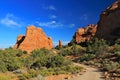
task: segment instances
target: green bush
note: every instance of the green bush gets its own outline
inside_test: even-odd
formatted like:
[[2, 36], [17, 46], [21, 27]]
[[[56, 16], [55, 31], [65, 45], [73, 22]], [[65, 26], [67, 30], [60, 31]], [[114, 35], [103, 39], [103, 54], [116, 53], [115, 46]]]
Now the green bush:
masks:
[[109, 72], [113, 72], [117, 70], [120, 66], [119, 63], [111, 61], [109, 63], [103, 64], [103, 69], [109, 71]]
[[42, 68], [43, 67], [50, 68], [59, 67], [69, 64], [69, 62], [65, 60], [63, 56], [61, 55], [51, 53], [47, 50], [46, 49], [42, 49], [40, 50], [34, 50], [30, 56], [26, 58], [26, 60], [24, 62], [25, 66], [30, 69], [31, 68], [36, 69], [37, 70]]
[[88, 61], [94, 58], [96, 56], [93, 54], [85, 54], [81, 56], [80, 56], [79, 60], [80, 62], [87, 61]]
[[115, 44], [120, 44], [120, 39], [117, 39], [115, 42]]
[[5, 76], [0, 76], [0, 80], [11, 80], [9, 77]]
[[71, 54], [72, 52], [68, 49], [66, 49], [62, 48], [59, 53], [59, 54], [63, 56], [67, 56]]
[[98, 38], [94, 38], [94, 39], [88, 42], [87, 45], [88, 45], [86, 50], [88, 54], [89, 53], [96, 54], [96, 55], [99, 59], [99, 56], [101, 58], [105, 57], [109, 55], [108, 50], [108, 46], [106, 41], [102, 39], [99, 40]]
[[7, 49], [0, 51], [0, 70], [1, 72], [12, 71], [16, 70], [22, 67], [23, 66], [22, 63], [21, 58], [16, 55], [19, 53], [24, 53], [20, 50], [14, 50], [11, 48], [7, 48]]
[[40, 59], [33, 63], [33, 65], [31, 67], [35, 69], [40, 69], [41, 67], [45, 67], [49, 68], [52, 67], [52, 68], [56, 67], [60, 67], [66, 65], [65, 58], [64, 60], [63, 56], [59, 55], [55, 55], [51, 54], [53, 55], [44, 55], [43, 58]]
[[72, 55], [75, 56], [80, 56], [81, 54], [81, 53], [85, 52], [81, 46], [76, 44], [73, 44], [73, 45], [66, 48], [62, 48], [59, 53], [60, 54], [64, 56]]

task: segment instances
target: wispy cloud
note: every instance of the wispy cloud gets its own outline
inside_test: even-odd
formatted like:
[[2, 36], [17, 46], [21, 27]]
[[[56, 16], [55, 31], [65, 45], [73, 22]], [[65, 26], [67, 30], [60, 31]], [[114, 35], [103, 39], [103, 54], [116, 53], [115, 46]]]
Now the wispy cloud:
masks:
[[55, 28], [61, 28], [66, 27], [67, 28], [71, 28], [75, 27], [75, 24], [64, 24], [60, 22], [55, 21], [45, 22], [37, 22], [39, 21], [35, 22], [40, 26], [44, 27]]
[[15, 20], [16, 17], [12, 14], [8, 14], [10, 13], [6, 14], [6, 15], [2, 20], [1, 18], [0, 23], [9, 27], [14, 26], [21, 27], [21, 24], [16, 21]]
[[87, 14], [83, 14], [80, 18], [80, 20], [82, 20], [87, 21], [88, 19], [88, 15]]
[[55, 15], [50, 15], [49, 18], [52, 19], [56, 19], [58, 17]]
[[69, 27], [71, 28], [75, 27], [75, 24], [70, 24]]
[[50, 6], [41, 6], [44, 8], [42, 9], [51, 10], [55, 11], [56, 9], [57, 8], [53, 5], [48, 5]]

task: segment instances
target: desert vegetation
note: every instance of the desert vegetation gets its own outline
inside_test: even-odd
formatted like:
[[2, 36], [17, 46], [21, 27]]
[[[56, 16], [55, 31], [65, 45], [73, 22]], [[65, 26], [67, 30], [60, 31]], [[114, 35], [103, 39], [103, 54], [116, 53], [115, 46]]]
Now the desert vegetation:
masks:
[[119, 54], [120, 48], [119, 39], [115, 41], [115, 43], [113, 45], [109, 44], [106, 40], [94, 38], [94, 39], [91, 40], [86, 43], [87, 44], [86, 49], [86, 53], [82, 54], [81, 55], [76, 61], [80, 63], [81, 63], [92, 66], [99, 68], [106, 73], [107, 73], [107, 78], [112, 79], [119, 79], [120, 77], [120, 71], [119, 73], [120, 69], [120, 61], [119, 56], [120, 58]]
[[12, 74], [15, 76], [11, 77], [11, 75], [8, 75], [8, 78], [3, 76], [0, 76], [0, 80], [8, 80], [16, 78], [20, 80], [26, 80], [32, 78], [38, 78], [40, 80], [44, 80], [46, 76], [52, 75], [65, 74], [69, 74], [78, 73], [82, 71], [82, 67], [74, 66], [73, 66], [71, 61], [66, 59], [60, 54], [55, 54], [55, 49], [54, 51], [52, 50], [48, 50], [44, 48], [43, 48], [39, 50], [33, 50], [29, 56], [26, 51], [16, 50], [15, 50], [10, 47], [11, 48], [8, 48], [4, 50], [0, 50], [0, 74], [3, 74], [4, 72], [4, 75], [10, 73], [8, 74]]

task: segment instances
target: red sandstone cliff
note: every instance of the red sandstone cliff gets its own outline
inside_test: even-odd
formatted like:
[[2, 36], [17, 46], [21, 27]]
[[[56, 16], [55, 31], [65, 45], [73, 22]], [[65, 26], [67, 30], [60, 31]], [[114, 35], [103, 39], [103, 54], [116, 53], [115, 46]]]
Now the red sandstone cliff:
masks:
[[100, 39], [105, 39], [105, 40], [114, 42], [116, 39], [120, 38], [120, 0], [118, 0], [114, 3], [104, 11], [102, 13], [100, 19], [98, 23], [97, 31], [95, 35], [95, 37], [98, 37]]
[[30, 52], [35, 49], [39, 49], [44, 48], [49, 49], [53, 48], [52, 38], [47, 38], [46, 34], [45, 34], [41, 28], [37, 28], [34, 26], [30, 26], [28, 27], [27, 28], [26, 35], [24, 36], [22, 35], [18, 36], [17, 41], [14, 47], [14, 49], [18, 49], [25, 50], [29, 52]]

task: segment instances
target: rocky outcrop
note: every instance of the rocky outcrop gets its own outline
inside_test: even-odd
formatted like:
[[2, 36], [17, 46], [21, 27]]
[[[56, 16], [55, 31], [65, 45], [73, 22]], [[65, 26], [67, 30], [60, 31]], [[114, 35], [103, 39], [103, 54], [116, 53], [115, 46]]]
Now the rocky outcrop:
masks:
[[34, 26], [31, 26], [27, 27], [26, 35], [24, 36], [25, 35], [21, 35], [17, 37], [17, 41], [14, 47], [14, 49], [18, 49], [25, 50], [29, 52], [30, 52], [35, 49], [39, 49], [44, 48], [49, 49], [53, 48], [52, 38], [51, 37], [47, 38], [46, 35], [41, 28], [37, 28]]
[[112, 42], [119, 38], [120, 38], [120, 0], [118, 0], [114, 3], [104, 11], [102, 13], [100, 19], [98, 23], [97, 31], [95, 35], [95, 37], [99, 38], [100, 39], [104, 39], [108, 41]]
[[59, 40], [59, 48], [62, 48], [62, 42], [63, 41]]
[[78, 32], [75, 32], [75, 35], [73, 37], [73, 41], [76, 43], [84, 42], [88, 41], [92, 38], [93, 38], [96, 32], [97, 25], [91, 24], [86, 27], [84, 28], [80, 28], [76, 31]]

